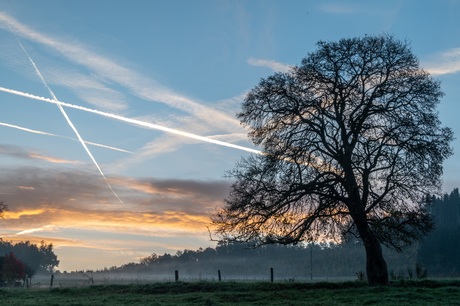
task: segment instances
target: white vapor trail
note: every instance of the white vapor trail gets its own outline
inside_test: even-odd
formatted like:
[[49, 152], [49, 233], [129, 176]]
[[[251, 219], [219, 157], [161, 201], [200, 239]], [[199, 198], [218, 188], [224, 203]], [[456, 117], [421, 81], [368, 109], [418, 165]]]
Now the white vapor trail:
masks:
[[[169, 133], [205, 142], [236, 149], [261, 155], [266, 155], [266, 153], [262, 151], [214, 139], [207, 137], [194, 134], [146, 122], [109, 113], [72, 104], [38, 96], [28, 93], [6, 88], [0, 86], [0, 91], [6, 92], [12, 94], [25, 97], [31, 99], [59, 105], [95, 114], [140, 126], [152, 129], [159, 130]], [[320, 169], [326, 169], [338, 173], [341, 172], [332, 166], [327, 164], [320, 158], [317, 157], [307, 165]]]
[[162, 103], [166, 105], [190, 114], [206, 123], [224, 130], [241, 128], [237, 119], [225, 113], [207, 107], [160, 84], [155, 80], [143, 75], [124, 66], [106, 56], [102, 56], [87, 49], [84, 45], [76, 43], [67, 43], [61, 39], [57, 39], [34, 30], [5, 13], [0, 11], [0, 29], [7, 26], [11, 32], [24, 38], [44, 46], [51, 48], [73, 62], [84, 67], [97, 75], [102, 77], [129, 90], [134, 95], [144, 100], [158, 103]]
[[171, 128], [134, 119], [89, 108], [60, 101], [42, 97], [27, 93], [11, 89], [5, 88], [0, 86], [0, 91], [16, 95], [25, 97], [31, 99], [36, 100], [67, 107], [91, 113], [118, 120], [124, 122], [148, 128], [152, 129], [159, 130], [169, 133], [205, 142], [236, 149], [252, 153], [260, 154], [264, 154], [263, 152], [258, 150], [214, 139], [207, 137], [194, 134]]
[[[80, 135], [78, 131], [68, 116], [61, 104], [56, 104], [69, 125], [72, 129], [85, 150], [90, 158], [93, 162], [108, 186], [112, 192], [119, 201], [120, 203], [124, 204], [112, 187], [98, 164], [96, 160], [88, 148], [85, 142]], [[38, 68], [28, 53], [20, 42], [18, 40], [18, 43], [24, 51], [35, 70], [37, 74], [48, 91], [52, 97], [54, 101], [58, 101], [58, 100], [54, 93], [48, 85]]]
[[[0, 121], [0, 126], [3, 126], [12, 128], [24, 131], [31, 133], [43, 135], [56, 137], [70, 140], [79, 142], [79, 140], [71, 137], [60, 135], [42, 131], [27, 128], [7, 123], [1, 122]], [[91, 145], [108, 149], [125, 153], [134, 154], [132, 153], [134, 152], [123, 149], [106, 145], [88, 141], [85, 141], [85, 143]]]

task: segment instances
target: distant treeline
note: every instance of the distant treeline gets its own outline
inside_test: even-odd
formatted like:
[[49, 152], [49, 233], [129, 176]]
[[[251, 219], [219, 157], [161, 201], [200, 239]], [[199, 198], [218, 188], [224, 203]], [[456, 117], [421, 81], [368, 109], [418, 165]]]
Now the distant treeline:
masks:
[[[179, 251], [172, 255], [167, 253], [160, 255], [154, 253], [147, 257], [141, 259], [139, 263], [130, 263], [117, 267], [105, 268], [99, 271], [126, 273], [136, 273], [154, 275], [159, 277], [173, 274], [176, 269], [183, 275], [198, 279], [217, 278], [217, 271], [220, 270], [223, 278], [232, 279], [254, 279], [267, 277], [269, 269], [273, 268], [278, 279], [310, 279], [350, 277], [359, 277], [365, 270], [365, 255], [363, 246], [357, 239], [339, 244], [326, 245], [322, 244], [289, 246], [277, 245], [268, 245], [253, 249], [246, 244], [230, 243], [218, 243], [215, 248]], [[436, 226], [434, 231], [418, 243], [411, 246], [400, 253], [384, 248], [384, 254], [392, 278], [412, 278], [425, 276], [427, 271], [428, 276], [443, 277], [460, 277], [460, 198], [458, 188], [440, 198], [430, 197], [430, 211], [435, 221]]]
[[[123, 273], [148, 274], [152, 276], [162, 277], [173, 276], [176, 269], [181, 275], [195, 279], [216, 279], [219, 269], [224, 279], [259, 279], [268, 277], [270, 268], [274, 269], [276, 278], [290, 280], [298, 279], [352, 278], [365, 271], [365, 254], [362, 246], [359, 242], [341, 244], [300, 246], [268, 245], [254, 249], [245, 244], [232, 243], [228, 244], [219, 243], [215, 248], [179, 251], [173, 255], [166, 253], [162, 255], [153, 254], [141, 259], [139, 263], [129, 263], [119, 267], [107, 268], [101, 271], [109, 271]], [[385, 255], [393, 275], [398, 276], [405, 273], [410, 269], [415, 269], [417, 255], [416, 248], [412, 247], [403, 253], [398, 253], [385, 249]]]
[[435, 223], [435, 229], [420, 242], [418, 253], [418, 260], [428, 271], [429, 275], [441, 277], [460, 277], [460, 197], [458, 187], [449, 194], [446, 194], [441, 198], [432, 197], [431, 214], [433, 215]]

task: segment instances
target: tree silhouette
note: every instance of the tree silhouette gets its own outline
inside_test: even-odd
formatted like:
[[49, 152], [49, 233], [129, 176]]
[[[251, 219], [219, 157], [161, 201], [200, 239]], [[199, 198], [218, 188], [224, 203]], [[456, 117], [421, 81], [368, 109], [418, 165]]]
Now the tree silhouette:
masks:
[[0, 201], [0, 218], [3, 218], [4, 213], [7, 209], [7, 206], [4, 201]]
[[46, 244], [43, 240], [39, 246], [28, 241], [21, 241], [14, 244], [12, 242], [6, 241], [0, 238], [0, 256], [5, 255], [11, 252], [25, 265], [25, 272], [27, 277], [31, 278], [40, 270], [51, 272], [60, 264], [56, 254], [54, 254], [52, 243]]
[[366, 272], [369, 285], [387, 285], [389, 281], [386, 263], [382, 254], [381, 244], [400, 250], [427, 233], [432, 227], [432, 222], [425, 208], [426, 195], [438, 192], [440, 187], [443, 161], [452, 154], [450, 143], [453, 137], [451, 129], [441, 126], [436, 109], [442, 94], [439, 82], [434, 80], [421, 68], [408, 43], [399, 41], [388, 35], [345, 39], [335, 42], [319, 42], [317, 51], [309, 54], [299, 67], [293, 67], [288, 73], [277, 73], [261, 81], [246, 97], [238, 117], [250, 131], [249, 135], [254, 143], [262, 147], [264, 154], [250, 156], [241, 160], [229, 174], [235, 180], [223, 209], [213, 214], [212, 219], [221, 241], [250, 241], [257, 245], [276, 243], [286, 244], [332, 239], [339, 240], [351, 233], [362, 240], [366, 253]]
[[47, 244], [42, 240], [39, 248], [40, 258], [40, 268], [41, 268], [51, 273], [52, 273], [54, 269], [58, 266], [60, 261], [57, 259], [57, 255], [54, 253], [53, 248], [53, 243]]
[[14, 254], [10, 252], [10, 253], [5, 255], [1, 260], [0, 271], [0, 280], [4, 281], [10, 285], [14, 285], [15, 281], [24, 279], [25, 273], [25, 266]]

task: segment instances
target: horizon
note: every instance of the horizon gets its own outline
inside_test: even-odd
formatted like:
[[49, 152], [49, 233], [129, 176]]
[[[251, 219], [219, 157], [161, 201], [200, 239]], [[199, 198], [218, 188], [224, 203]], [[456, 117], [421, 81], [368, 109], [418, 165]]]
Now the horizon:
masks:
[[[421, 3], [407, 0], [371, 3], [364, 1], [290, 1], [288, 5], [280, 0], [232, 1], [201, 0], [194, 2], [177, 0], [165, 2], [140, 0], [133, 3], [102, 0], [97, 2], [44, 0], [39, 2], [5, 0], [0, 3], [0, 68], [0, 98], [4, 106], [0, 116], [0, 199], [9, 207], [0, 223], [0, 237], [7, 241], [51, 242], [60, 262], [59, 271], [93, 270], [135, 262], [146, 256], [215, 246], [208, 233], [209, 215], [223, 204], [232, 182], [224, 176], [241, 157], [261, 153], [247, 138], [247, 132], [236, 117], [247, 92], [256, 86], [261, 79], [299, 64], [308, 53], [315, 50], [318, 41], [388, 33], [398, 39], [409, 41], [421, 67], [438, 79], [445, 94], [438, 108], [441, 125], [451, 127], [455, 136], [460, 134], [459, 112], [460, 45], [455, 39], [460, 28], [460, 1], [446, 0]], [[453, 141], [454, 155], [445, 162], [443, 194], [460, 187], [459, 143]]]

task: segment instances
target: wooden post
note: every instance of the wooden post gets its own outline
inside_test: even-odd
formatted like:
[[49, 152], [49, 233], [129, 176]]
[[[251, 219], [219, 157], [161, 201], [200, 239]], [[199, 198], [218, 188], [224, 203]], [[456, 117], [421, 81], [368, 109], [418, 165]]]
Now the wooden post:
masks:
[[178, 282], [179, 280], [179, 274], [178, 270], [175, 270], [175, 282]]
[[51, 277], [50, 284], [50, 288], [52, 288], [54, 279], [54, 274], [52, 274]]
[[218, 280], [220, 283], [221, 279], [221, 272], [222, 271], [218, 270]]
[[310, 279], [313, 280], [313, 243], [311, 243], [310, 246]]
[[271, 281], [273, 284], [274, 280], [274, 273], [273, 268], [270, 268], [270, 273]]

